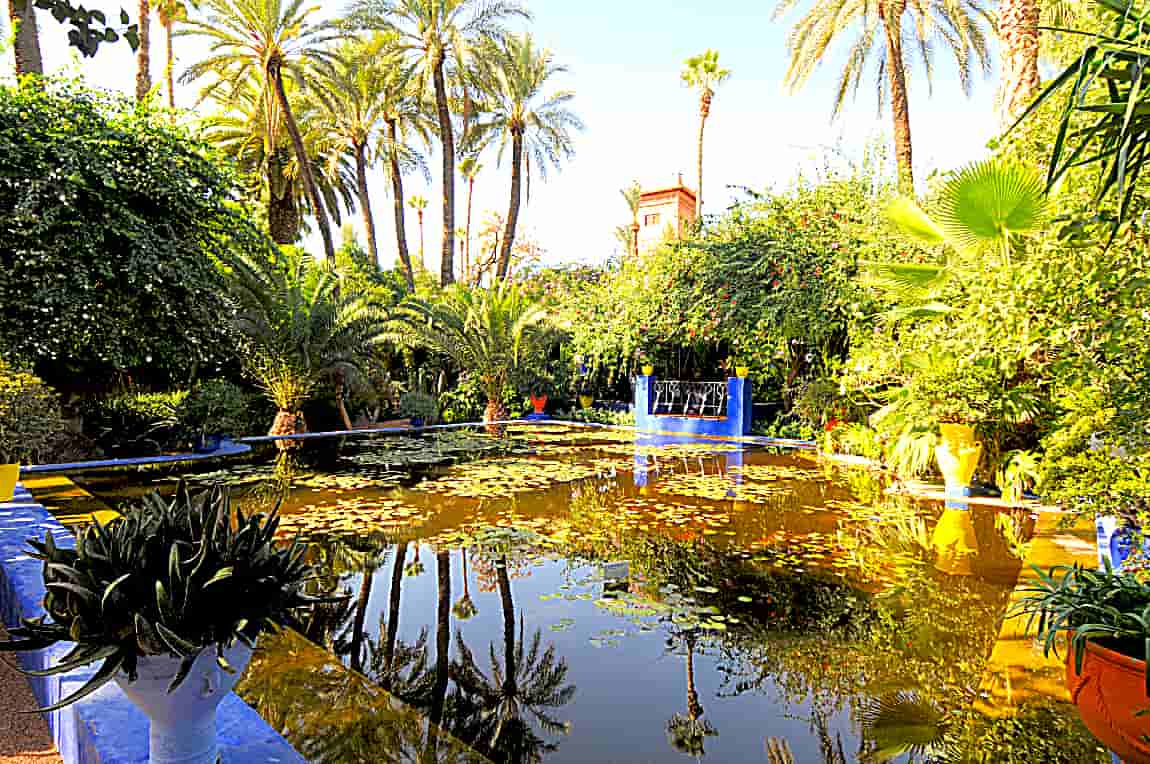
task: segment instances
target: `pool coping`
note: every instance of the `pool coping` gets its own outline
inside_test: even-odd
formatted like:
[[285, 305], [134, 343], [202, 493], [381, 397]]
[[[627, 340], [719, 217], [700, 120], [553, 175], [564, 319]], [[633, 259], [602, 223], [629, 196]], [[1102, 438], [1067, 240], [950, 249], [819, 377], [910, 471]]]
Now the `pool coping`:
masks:
[[[45, 714], [56, 747], [65, 764], [146, 764], [148, 760], [148, 719], [112, 682], [93, 694], [69, 706]], [[27, 537], [49, 534], [60, 548], [74, 548], [75, 537], [19, 484], [12, 502], [0, 504], [0, 619], [9, 627], [17, 625], [21, 618], [39, 616], [46, 591], [42, 576], [42, 563], [27, 555]], [[217, 716], [217, 733], [224, 762], [279, 762], [285, 764], [306, 764], [306, 760], [250, 706], [232, 692], [220, 704]], [[43, 677], [26, 677], [40, 706], [48, 706], [80, 688], [96, 670], [93, 665], [61, 674]], [[17, 662], [25, 671], [43, 669], [55, 664], [72, 647], [72, 643], [60, 643], [48, 649], [16, 653]]]

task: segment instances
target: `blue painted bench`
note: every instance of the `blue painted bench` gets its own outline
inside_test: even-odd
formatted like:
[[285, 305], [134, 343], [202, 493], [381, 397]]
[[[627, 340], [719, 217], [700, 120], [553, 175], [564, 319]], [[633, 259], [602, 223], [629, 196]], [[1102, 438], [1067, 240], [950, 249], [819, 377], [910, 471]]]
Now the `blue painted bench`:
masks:
[[[148, 757], [148, 720], [112, 683], [73, 705], [47, 715], [54, 741], [65, 764], [146, 764]], [[19, 486], [13, 502], [0, 505], [0, 620], [9, 627], [19, 623], [20, 618], [39, 616], [45, 591], [40, 562], [27, 555], [26, 539], [51, 534], [60, 548], [74, 547], [74, 536]], [[269, 762], [296, 764], [306, 761], [289, 743], [233, 692], [221, 703], [217, 718], [222, 761], [230, 763]], [[35, 698], [44, 707], [77, 690], [96, 671], [94, 666], [61, 675], [29, 678]], [[59, 644], [47, 650], [17, 654], [18, 662], [27, 670], [44, 669], [69, 650], [70, 644]]]

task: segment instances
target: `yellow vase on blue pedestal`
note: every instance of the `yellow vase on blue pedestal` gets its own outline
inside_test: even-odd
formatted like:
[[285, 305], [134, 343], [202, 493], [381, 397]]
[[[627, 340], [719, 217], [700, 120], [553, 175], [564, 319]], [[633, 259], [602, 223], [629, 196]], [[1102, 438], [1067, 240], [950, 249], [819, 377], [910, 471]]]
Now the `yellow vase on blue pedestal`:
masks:
[[9, 502], [13, 500], [16, 485], [18, 481], [20, 466], [17, 462], [13, 464], [0, 464], [0, 503]]
[[974, 473], [980, 461], [983, 449], [982, 444], [975, 439], [973, 426], [958, 424], [939, 424], [942, 441], [935, 449], [936, 460], [943, 475], [948, 496], [968, 496], [968, 490]]

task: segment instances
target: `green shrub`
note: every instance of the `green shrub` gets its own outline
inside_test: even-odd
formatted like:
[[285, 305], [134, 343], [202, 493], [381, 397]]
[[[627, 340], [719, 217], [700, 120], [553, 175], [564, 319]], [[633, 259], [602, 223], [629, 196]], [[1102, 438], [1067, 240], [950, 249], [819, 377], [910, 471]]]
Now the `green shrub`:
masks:
[[182, 411], [182, 426], [185, 431], [195, 436], [219, 433], [232, 436], [250, 435], [258, 431], [269, 418], [268, 407], [263, 402], [263, 396], [245, 391], [242, 387], [226, 380], [210, 380], [198, 386], [187, 395]]
[[[443, 393], [439, 399], [442, 409], [443, 422], [450, 423], [479, 422], [483, 420], [487, 403], [486, 396], [478, 382], [465, 376], [456, 387]], [[511, 384], [504, 386], [502, 401], [506, 411], [513, 415], [523, 410], [523, 398]]]
[[0, 360], [0, 463], [33, 463], [51, 460], [55, 444], [62, 435], [64, 427], [56, 394], [33, 374], [15, 369]]
[[89, 399], [82, 407], [85, 433], [90, 437], [108, 454], [150, 455], [184, 447], [193, 436], [184, 427], [188, 391], [161, 392], [159, 393], [125, 393], [104, 398]]
[[439, 419], [439, 404], [435, 397], [425, 393], [415, 392], [408, 392], [401, 396], [399, 403], [399, 409], [401, 417], [415, 419], [422, 419], [425, 424], [433, 424]]
[[560, 413], [557, 418], [571, 421], [593, 423], [618, 426], [634, 426], [636, 421], [634, 411], [614, 411], [592, 407], [587, 409], [576, 408], [564, 413]]

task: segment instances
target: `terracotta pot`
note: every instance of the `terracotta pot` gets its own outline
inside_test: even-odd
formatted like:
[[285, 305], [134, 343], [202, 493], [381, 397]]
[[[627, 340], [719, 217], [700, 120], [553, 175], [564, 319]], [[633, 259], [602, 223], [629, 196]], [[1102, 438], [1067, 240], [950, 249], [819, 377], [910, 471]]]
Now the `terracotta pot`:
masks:
[[531, 402], [533, 406], [535, 414], [543, 414], [548, 400], [548, 395], [535, 396], [533, 393], [530, 397]]
[[1067, 647], [1066, 679], [1071, 699], [1075, 704], [1083, 721], [1092, 734], [1127, 764], [1150, 764], [1150, 743], [1145, 742], [1150, 732], [1150, 715], [1135, 716], [1150, 706], [1145, 687], [1145, 662], [1108, 649], [1091, 641], [1086, 642], [1081, 674], [1075, 670], [1074, 651]]
[[12, 464], [0, 464], [0, 503], [9, 502], [13, 500], [16, 486], [19, 476], [20, 465], [17, 462]]

